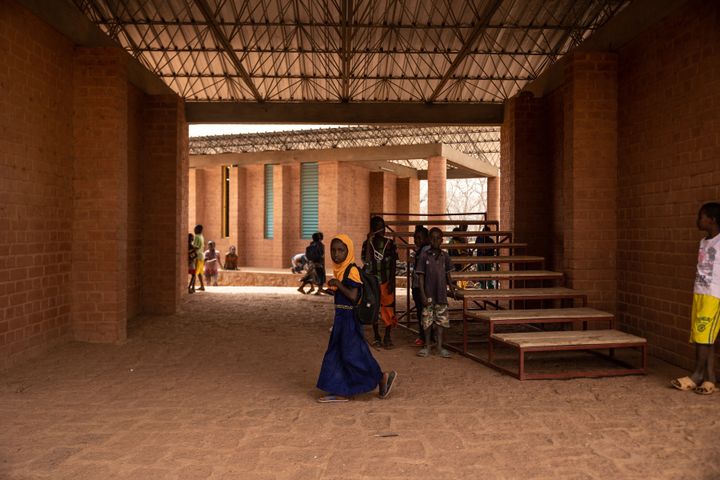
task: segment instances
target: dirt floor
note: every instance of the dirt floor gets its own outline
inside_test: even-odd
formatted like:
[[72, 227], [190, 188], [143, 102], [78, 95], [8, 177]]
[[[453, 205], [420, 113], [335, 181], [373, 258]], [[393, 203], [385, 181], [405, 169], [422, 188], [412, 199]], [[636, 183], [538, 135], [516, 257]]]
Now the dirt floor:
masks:
[[416, 357], [411, 333], [399, 331], [392, 351], [373, 351], [383, 368], [399, 370], [399, 380], [390, 399], [381, 400], [371, 393], [344, 404], [317, 404], [315, 384], [332, 319], [331, 298], [300, 295], [290, 288], [218, 287], [189, 297], [178, 316], [141, 318], [131, 324], [128, 342], [117, 346], [70, 343], [40, 359], [0, 374], [0, 479], [366, 479], [720, 479], [720, 394], [705, 396], [668, 389], [668, 379], [683, 372], [653, 360], [649, 376], [557, 381], [517, 381], [460, 356], [449, 359]]

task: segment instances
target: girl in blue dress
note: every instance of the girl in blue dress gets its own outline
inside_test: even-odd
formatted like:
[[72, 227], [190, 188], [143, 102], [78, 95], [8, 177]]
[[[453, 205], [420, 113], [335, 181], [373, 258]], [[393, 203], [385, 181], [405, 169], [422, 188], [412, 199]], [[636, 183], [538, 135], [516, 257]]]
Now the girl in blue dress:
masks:
[[[371, 353], [364, 336], [363, 327], [354, 317], [353, 306], [359, 301], [362, 285], [358, 267], [354, 265], [354, 246], [352, 241], [347, 235], [341, 234], [332, 239], [330, 250], [333, 267], [334, 278], [329, 281], [328, 285], [334, 292], [335, 313], [333, 326], [327, 350], [324, 356], [317, 387], [330, 394], [317, 399], [320, 403], [347, 402], [353, 396], [371, 391], [379, 387], [380, 398], [388, 398], [397, 377], [397, 371], [383, 372]], [[347, 268], [350, 270], [345, 280]]]

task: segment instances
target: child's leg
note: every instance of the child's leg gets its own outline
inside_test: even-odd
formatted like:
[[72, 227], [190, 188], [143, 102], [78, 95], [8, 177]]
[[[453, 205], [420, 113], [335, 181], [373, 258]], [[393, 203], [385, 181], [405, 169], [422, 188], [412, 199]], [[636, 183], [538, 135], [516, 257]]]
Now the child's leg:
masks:
[[433, 307], [432, 305], [423, 309], [422, 314], [421, 323], [423, 327], [425, 344], [422, 349], [418, 351], [417, 356], [423, 357], [427, 357], [430, 352], [430, 343], [432, 328], [433, 328], [432, 321], [432, 311]]
[[696, 344], [696, 366], [691, 376], [692, 381], [699, 386], [707, 376], [708, 359], [711, 349], [711, 345]]
[[373, 322], [372, 325], [374, 336], [374, 340], [373, 345], [377, 347], [381, 347], [381, 339], [382, 341], [379, 331], [379, 325], [377, 317]]
[[706, 380], [714, 384], [716, 383], [716, 379], [714, 363], [715, 357], [715, 343], [708, 345], [709, 349], [707, 361], [706, 374]]

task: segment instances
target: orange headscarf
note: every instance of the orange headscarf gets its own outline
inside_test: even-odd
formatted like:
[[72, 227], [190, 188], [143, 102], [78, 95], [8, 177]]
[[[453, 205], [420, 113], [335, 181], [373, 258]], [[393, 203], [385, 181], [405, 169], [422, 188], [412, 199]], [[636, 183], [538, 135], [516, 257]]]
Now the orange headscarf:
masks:
[[[345, 259], [342, 263], [338, 264], [333, 261], [333, 275], [338, 281], [342, 281], [346, 270], [351, 264], [355, 263], [354, 249], [354, 245], [350, 237], [345, 234], [339, 234], [334, 236], [332, 240], [336, 240], [335, 239], [339, 240], [347, 246], [348, 253]], [[352, 269], [349, 274], [348, 278], [357, 283], [362, 283], [357, 269]], [[332, 255], [331, 260], [332, 262]], [[331, 242], [332, 247], [332, 241]]]

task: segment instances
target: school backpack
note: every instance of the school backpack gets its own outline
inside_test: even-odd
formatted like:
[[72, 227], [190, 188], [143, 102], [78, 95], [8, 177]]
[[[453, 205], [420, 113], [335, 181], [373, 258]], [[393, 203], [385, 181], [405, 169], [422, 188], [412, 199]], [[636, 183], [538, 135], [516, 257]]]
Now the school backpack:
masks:
[[375, 275], [370, 274], [353, 263], [345, 271], [342, 281], [344, 282], [349, 276], [350, 271], [353, 267], [359, 270], [360, 277], [363, 285], [361, 289], [361, 296], [360, 300], [354, 307], [354, 312], [355, 318], [360, 324], [367, 325], [373, 324], [377, 320], [380, 310], [380, 285], [378, 279]]

